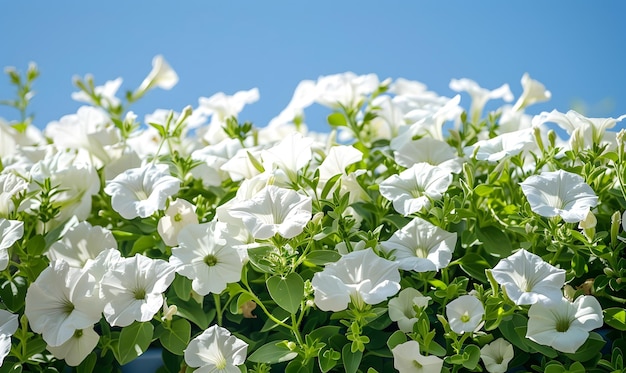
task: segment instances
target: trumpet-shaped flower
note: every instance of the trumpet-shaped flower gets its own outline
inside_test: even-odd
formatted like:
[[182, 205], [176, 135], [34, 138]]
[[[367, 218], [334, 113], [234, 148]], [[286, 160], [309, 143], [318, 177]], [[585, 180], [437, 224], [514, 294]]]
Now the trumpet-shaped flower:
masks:
[[561, 289], [565, 281], [565, 271], [557, 268], [546, 262], [540, 257], [523, 249], [522, 249], [507, 258], [503, 259], [493, 268], [491, 272], [494, 278], [500, 285], [504, 287], [509, 298], [518, 305], [525, 305], [534, 304], [540, 301], [557, 300], [562, 297]]
[[302, 195], [293, 190], [277, 187], [273, 185], [268, 185], [251, 199], [235, 204], [230, 210], [231, 216], [242, 219], [246, 227], [256, 239], [268, 239], [277, 233], [286, 238], [292, 238], [301, 233], [312, 216], [312, 199]]
[[314, 103], [317, 94], [315, 81], [307, 80], [302, 80], [295, 89], [291, 100], [285, 109], [283, 109], [279, 115], [270, 121], [267, 127], [270, 128], [275, 129], [287, 123], [294, 122], [298, 122], [303, 119], [304, 109]]
[[379, 84], [379, 78], [374, 74], [362, 75], [358, 76], [350, 71], [345, 73], [323, 76], [318, 79], [316, 87], [317, 93], [316, 102], [324, 106], [335, 109], [341, 107], [351, 110], [358, 108], [366, 96], [376, 90]]
[[161, 217], [158, 223], [157, 230], [164, 243], [169, 246], [176, 246], [178, 242], [177, 238], [180, 232], [185, 226], [193, 224], [198, 224], [198, 218], [195, 211], [195, 205], [183, 199], [175, 199], [167, 208], [163, 217]]
[[401, 373], [437, 373], [442, 371], [444, 361], [435, 355], [425, 356], [420, 353], [419, 344], [417, 341], [411, 340], [395, 346], [392, 350], [394, 361], [394, 368], [398, 370]]
[[539, 175], [534, 175], [529, 177], [520, 184], [523, 192], [527, 198], [530, 204], [532, 211], [544, 217], [550, 217], [561, 216], [565, 222], [571, 223], [575, 223], [579, 222], [585, 218], [589, 210], [597, 205], [598, 199], [594, 192], [581, 176], [576, 174], [561, 170], [551, 172], [544, 172]]
[[493, 163], [497, 162], [506, 157], [516, 155], [529, 148], [534, 142], [533, 133], [531, 129], [526, 129], [508, 133], [505, 133], [491, 139], [479, 141], [471, 146], [464, 148], [464, 152], [468, 155], [474, 155], [474, 151], [476, 160], [484, 160]]
[[84, 268], [87, 263], [94, 260], [101, 252], [110, 249], [117, 249], [117, 242], [112, 234], [108, 229], [98, 226], [92, 226], [89, 222], [83, 221], [69, 229], [62, 239], [52, 244], [47, 254], [51, 261], [58, 260], [63, 260], [68, 263], [71, 267], [80, 268]]
[[70, 339], [58, 346], [47, 346], [48, 351], [54, 355], [57, 359], [64, 359], [69, 366], [77, 366], [92, 352], [99, 342], [100, 337], [94, 330], [92, 326], [88, 328], [80, 329], [76, 329]]
[[286, 173], [292, 181], [296, 181], [296, 173], [310, 162], [312, 158], [312, 152], [311, 148], [313, 143], [313, 139], [303, 137], [301, 133], [296, 132], [289, 135], [279, 143], [268, 149], [261, 152], [261, 157], [263, 160], [265, 170], [272, 170], [277, 168]]
[[475, 331], [480, 328], [485, 311], [484, 307], [479, 299], [472, 295], [464, 295], [457, 298], [446, 305], [446, 314], [451, 330], [458, 334]]
[[396, 294], [400, 289], [400, 276], [397, 263], [384, 259], [375, 254], [372, 249], [368, 249], [351, 252], [334, 263], [326, 265], [323, 271], [315, 273], [312, 282], [312, 286], [314, 290], [314, 302], [321, 310], [337, 312], [346, 309], [351, 301], [358, 307], [364, 303], [372, 305], [377, 304]]
[[139, 254], [131, 258], [125, 258], [116, 263], [111, 270], [103, 276], [101, 284], [101, 291], [106, 301], [104, 309], [104, 316], [111, 326], [128, 326], [135, 321], [144, 322], [149, 321], [161, 308], [163, 304], [163, 294], [174, 279], [174, 267], [164, 260], [158, 259], [152, 259]]
[[169, 90], [175, 86], [178, 82], [178, 76], [163, 57], [162, 55], [156, 55], [152, 61], [152, 69], [146, 78], [144, 79], [135, 93], [135, 97], [140, 96], [153, 87], [157, 87], [165, 90]]
[[92, 275], [79, 269], [71, 267], [64, 261], [58, 260], [50, 264], [28, 288], [25, 301], [25, 314], [28, 318], [32, 330], [37, 333], [41, 333], [44, 340], [49, 346], [59, 346], [69, 340], [77, 329], [82, 329], [90, 327], [100, 320], [103, 306], [98, 294], [96, 281]]
[[167, 198], [177, 193], [180, 188], [180, 182], [177, 178], [170, 176], [168, 166], [163, 164], [154, 165], [149, 164], [139, 168], [129, 169], [116, 177], [105, 186], [104, 191], [112, 197], [111, 201], [113, 209], [126, 219], [132, 219], [138, 217], [145, 218], [151, 215], [157, 211], [165, 209], [165, 203]]
[[532, 79], [528, 73], [525, 73], [521, 79], [521, 83], [523, 88], [523, 92], [513, 107], [513, 111], [519, 111], [532, 104], [549, 100], [551, 97], [551, 92], [547, 90], [543, 84], [536, 80]]
[[539, 302], [532, 305], [528, 312], [529, 319], [526, 337], [539, 344], [550, 346], [559, 351], [567, 353], [574, 353], [587, 339], [590, 331], [603, 325], [602, 307], [594, 296], [580, 296], [573, 303], [562, 297], [555, 301]]
[[418, 290], [409, 287], [401, 291], [398, 296], [389, 300], [388, 305], [388, 312], [391, 320], [397, 322], [400, 330], [406, 333], [412, 332], [413, 326], [418, 321], [416, 308], [423, 308], [427, 307], [431, 297], [423, 296]]
[[18, 315], [9, 312], [5, 310], [0, 310], [0, 366], [2, 366], [4, 358], [9, 354], [12, 345], [11, 340], [11, 335], [14, 334], [18, 327]]
[[7, 268], [9, 261], [9, 255], [8, 250], [17, 240], [21, 239], [24, 233], [24, 223], [21, 221], [13, 220], [9, 220], [0, 218], [0, 271], [1, 271]]
[[226, 224], [214, 221], [209, 223], [199, 224], [191, 224], [183, 228], [179, 235], [179, 246], [172, 248], [172, 255], [170, 259], [170, 264], [175, 267], [178, 273], [192, 280], [192, 289], [202, 296], [211, 293], [219, 294], [226, 288], [227, 284], [239, 281], [241, 277], [241, 272], [244, 262], [247, 258], [246, 252], [238, 248], [242, 243], [225, 234]]
[[467, 92], [470, 96], [472, 100], [469, 111], [470, 119], [473, 123], [477, 123], [482, 113], [485, 104], [491, 99], [496, 99], [501, 98], [507, 102], [511, 102], [513, 99], [513, 95], [508, 84], [505, 84], [500, 87], [493, 90], [489, 90], [481, 87], [474, 81], [470, 79], [462, 78], [464, 79], [452, 79], [449, 85], [451, 89], [457, 92]]
[[339, 174], [346, 175], [346, 167], [356, 162], [360, 161], [363, 157], [363, 153], [352, 146], [342, 145], [334, 146], [329, 150], [327, 155], [319, 167], [319, 179], [321, 183], [325, 183], [334, 176]]
[[457, 238], [457, 234], [448, 232], [436, 226], [421, 218], [417, 217], [410, 222], [401, 229], [395, 232], [389, 240], [380, 242], [382, 250], [395, 256], [395, 261], [399, 263], [399, 269], [420, 272], [437, 271], [448, 266], [451, 260], [453, 252], [455, 248]]
[[415, 164], [424, 162], [434, 166], [438, 166], [443, 169], [455, 174], [461, 172], [463, 161], [456, 153], [455, 149], [450, 146], [444, 141], [435, 139], [430, 137], [426, 137], [413, 141], [406, 141], [405, 136], [400, 136], [391, 141], [391, 147], [394, 151], [394, 158], [399, 165], [409, 168]]
[[502, 338], [498, 338], [498, 339], [482, 347], [480, 356], [485, 366], [486, 370], [490, 373], [504, 373], [508, 370], [508, 365], [514, 357], [514, 350], [512, 344]]
[[448, 188], [452, 181], [452, 175], [448, 171], [436, 166], [432, 166], [426, 163], [418, 163], [397, 175], [393, 175], [380, 183], [380, 192], [383, 197], [393, 202], [394, 209], [398, 212], [406, 216], [430, 208], [430, 200], [439, 200]]
[[27, 182], [22, 178], [12, 173], [4, 173], [0, 175], [0, 218], [8, 218], [10, 213], [14, 212], [16, 207], [12, 199], [21, 192], [28, 188]]
[[239, 366], [245, 363], [248, 344], [234, 336], [226, 329], [217, 325], [212, 325], [201, 334], [190, 341], [188, 346], [184, 353], [185, 362], [192, 368], [199, 368], [194, 371], [201, 373], [223, 372], [226, 373], [240, 373]]
[[211, 121], [206, 129], [198, 132], [208, 144], [215, 144], [227, 138], [228, 138], [223, 128], [229, 118], [237, 118], [239, 113], [242, 111], [245, 105], [255, 103], [259, 98], [259, 92], [257, 87], [246, 91], [239, 91], [232, 95], [227, 95], [221, 92], [215, 94], [209, 98], [203, 97], [199, 97], [199, 106], [197, 110], [201, 113], [207, 115], [211, 115]]

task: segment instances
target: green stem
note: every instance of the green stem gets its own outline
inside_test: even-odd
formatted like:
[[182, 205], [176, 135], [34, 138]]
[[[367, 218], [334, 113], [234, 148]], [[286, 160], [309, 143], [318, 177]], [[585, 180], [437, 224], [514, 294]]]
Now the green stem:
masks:
[[213, 296], [215, 304], [217, 317], [217, 324], [222, 327], [223, 310], [221, 306], [221, 299], [219, 294], [213, 293]]

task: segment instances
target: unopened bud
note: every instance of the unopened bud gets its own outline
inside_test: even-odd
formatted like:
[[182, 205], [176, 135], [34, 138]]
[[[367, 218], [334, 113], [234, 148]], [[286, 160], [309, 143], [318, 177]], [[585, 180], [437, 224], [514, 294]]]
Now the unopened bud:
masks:
[[533, 127], [533, 134], [538, 147], [543, 153], [544, 149], [545, 151], [544, 146], [541, 131], [542, 130], [538, 127]]
[[584, 235], [590, 240], [588, 241], [592, 241], [595, 234], [595, 229], [597, 222], [597, 220], [594, 214], [590, 211], [588, 211], [588, 212], [584, 219], [579, 222], [578, 228], [583, 230]]
[[553, 148], [555, 147], [557, 135], [555, 131], [551, 129], [551, 130], [548, 131], [548, 140], [551, 148]]
[[[620, 228], [620, 223], [621, 221], [624, 225], [625, 224], [622, 220], [621, 215], [619, 211], [616, 211], [611, 217], [610, 237], [612, 245], [616, 245]], [[624, 213], [626, 216], [626, 211]]]
[[323, 212], [319, 212], [314, 215], [313, 214], [312, 220], [311, 218], [313, 224], [318, 225], [316, 224], [320, 223], [324, 216], [324, 214]]
[[576, 128], [572, 133], [569, 141], [570, 145], [570, 147], [573, 151], [577, 152], [584, 149], [584, 138], [581, 132], [581, 128]]

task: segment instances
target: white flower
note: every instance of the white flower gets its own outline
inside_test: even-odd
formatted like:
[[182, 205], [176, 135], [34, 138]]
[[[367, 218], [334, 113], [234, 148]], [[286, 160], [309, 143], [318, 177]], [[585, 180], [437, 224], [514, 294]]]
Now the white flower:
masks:
[[446, 305], [446, 314], [451, 330], [458, 334], [475, 331], [481, 327], [482, 319], [485, 313], [484, 307], [479, 299], [472, 295], [464, 295], [457, 298]]
[[132, 219], [136, 217], [146, 218], [159, 210], [165, 209], [165, 203], [167, 198], [177, 193], [180, 188], [180, 182], [177, 178], [170, 176], [168, 166], [163, 164], [155, 165], [149, 164], [139, 168], [129, 169], [116, 177], [105, 186], [104, 191], [112, 197], [112, 205], [113, 209], [126, 219]]
[[25, 303], [25, 314], [28, 318], [31, 327], [34, 332], [42, 334], [44, 341], [51, 346], [59, 346], [71, 338], [76, 329], [82, 329], [90, 327], [100, 320], [103, 307], [97, 291], [97, 283], [91, 274], [69, 266], [66, 262], [60, 260], [51, 263], [28, 288]]
[[393, 202], [394, 209], [398, 212], [406, 216], [416, 212], [420, 212], [430, 208], [430, 200], [439, 200], [448, 188], [452, 181], [452, 176], [450, 172], [439, 167], [431, 165], [427, 163], [418, 163], [403, 171], [400, 174], [391, 176], [380, 183], [380, 192], [383, 197]]
[[457, 234], [448, 232], [436, 226], [421, 218], [417, 217], [401, 229], [395, 232], [389, 240], [380, 242], [382, 250], [395, 256], [395, 261], [399, 263], [399, 268], [404, 270], [420, 272], [437, 271], [448, 266], [451, 260], [453, 252], [455, 248], [457, 238]]
[[52, 244], [46, 255], [52, 261], [59, 260], [63, 260], [68, 263], [71, 267], [82, 268], [89, 262], [94, 260], [101, 252], [110, 249], [117, 249], [117, 242], [112, 234], [109, 230], [99, 226], [92, 226], [89, 222], [83, 221], [69, 229], [61, 239]]
[[0, 217], [8, 218], [10, 213], [14, 212], [16, 207], [13, 202], [12, 198], [28, 188], [28, 183], [24, 179], [10, 172], [6, 173], [0, 174]]
[[409, 168], [415, 164], [424, 162], [434, 166], [438, 166], [443, 169], [455, 174], [460, 172], [462, 168], [463, 160], [457, 155], [456, 150], [449, 145], [444, 141], [428, 137], [424, 137], [414, 141], [406, 140], [406, 136], [400, 136], [392, 140], [391, 147], [394, 152], [394, 158], [399, 165]]
[[533, 133], [531, 129], [526, 129], [513, 132], [505, 133], [487, 140], [482, 140], [470, 146], [464, 148], [465, 155], [472, 156], [476, 150], [476, 160], [485, 160], [491, 163], [495, 163], [506, 157], [516, 155], [529, 148], [534, 142]]
[[597, 205], [598, 199], [594, 192], [581, 176], [576, 174], [561, 170], [551, 172], [544, 172], [539, 175], [534, 175], [529, 177], [520, 184], [523, 192], [527, 198], [530, 204], [532, 211], [544, 217], [550, 217], [561, 216], [565, 222], [571, 223], [575, 223], [579, 222], [585, 218], [589, 210]]
[[165, 90], [168, 90], [174, 87], [178, 82], [178, 77], [176, 73], [165, 60], [162, 55], [156, 55], [152, 61], [152, 69], [146, 78], [142, 82], [134, 94], [135, 97], [139, 97], [145, 93], [148, 90], [154, 87], [158, 87]]
[[472, 100], [469, 112], [471, 123], [477, 123], [480, 118], [484, 107], [488, 100], [500, 98], [507, 102], [511, 102], [513, 99], [513, 95], [508, 84], [505, 84], [500, 87], [493, 90], [489, 90], [481, 87], [474, 81], [470, 79], [465, 78], [461, 79], [452, 79], [449, 85], [450, 88], [456, 92], [467, 92], [470, 96]]
[[361, 161], [363, 157], [363, 153], [352, 146], [342, 145], [338, 145], [330, 148], [327, 155], [318, 168], [319, 172], [319, 177], [320, 183], [325, 183], [334, 176], [339, 174], [346, 175], [346, 167], [356, 162]]
[[225, 234], [226, 224], [214, 221], [209, 223], [199, 224], [191, 224], [183, 228], [179, 234], [179, 246], [172, 248], [172, 255], [169, 263], [176, 268], [176, 272], [192, 280], [192, 289], [200, 295], [206, 295], [210, 293], [220, 294], [226, 287], [228, 283], [240, 281], [243, 264], [247, 258], [245, 252], [237, 247], [242, 243]]
[[491, 271], [494, 278], [506, 291], [508, 297], [518, 305], [525, 305], [534, 304], [540, 301], [557, 300], [562, 297], [561, 289], [565, 281], [565, 270], [559, 269], [546, 262], [540, 257], [523, 249], [522, 249], [507, 258], [501, 260]]
[[313, 139], [308, 137], [304, 137], [298, 132], [290, 134], [279, 143], [268, 149], [261, 152], [261, 156], [265, 170], [271, 170], [277, 168], [284, 172], [288, 175], [289, 179], [295, 182], [297, 172], [309, 163], [312, 158], [312, 149]]
[[92, 352], [97, 345], [100, 337], [94, 330], [92, 326], [88, 328], [80, 329], [76, 329], [71, 337], [64, 343], [58, 346], [47, 346], [48, 351], [54, 355], [57, 359], [64, 359], [69, 366], [77, 366]]
[[276, 117], [270, 121], [267, 127], [275, 130], [278, 127], [290, 122], [296, 122], [302, 120], [304, 109], [314, 103], [317, 94], [316, 87], [316, 82], [309, 80], [302, 80], [297, 86], [294, 91], [293, 97], [285, 109]]
[[318, 79], [316, 87], [317, 93], [316, 102], [324, 106], [335, 109], [342, 107], [348, 110], [353, 110], [359, 107], [365, 97], [376, 90], [379, 84], [379, 78], [374, 74], [362, 75], [358, 76], [350, 71], [345, 73], [323, 76]]
[[405, 333], [410, 333], [413, 329], [413, 325], [418, 321], [417, 316], [416, 307], [424, 308], [427, 307], [431, 297], [423, 296], [418, 290], [409, 287], [401, 291], [398, 296], [389, 300], [388, 305], [388, 311], [390, 319], [398, 323], [398, 328]]
[[159, 219], [157, 230], [164, 243], [169, 246], [174, 246], [178, 244], [177, 238], [180, 232], [185, 226], [193, 224], [198, 224], [198, 218], [195, 211], [196, 207], [188, 201], [181, 199], [175, 199], [168, 207], [165, 212], [165, 215]]
[[158, 259], [152, 259], [139, 254], [131, 258], [125, 258], [116, 263], [111, 270], [104, 275], [101, 284], [101, 290], [107, 302], [104, 308], [104, 314], [107, 321], [113, 326], [127, 326], [136, 321], [142, 322], [149, 321], [161, 308], [163, 304], [163, 294], [174, 279], [174, 267], [164, 260]]
[[321, 310], [337, 312], [346, 309], [351, 300], [357, 307], [364, 303], [372, 305], [377, 304], [396, 294], [400, 289], [400, 275], [397, 264], [377, 256], [369, 247], [368, 249], [351, 252], [334, 263], [326, 265], [323, 271], [315, 273], [312, 282], [312, 286], [314, 290], [314, 302]]
[[11, 337], [16, 331], [19, 325], [18, 320], [18, 315], [9, 312], [5, 310], [0, 309], [0, 366], [2, 366], [4, 358], [9, 354], [12, 345], [11, 341]]
[[215, 94], [209, 98], [203, 97], [199, 97], [199, 106], [197, 110], [201, 113], [207, 115], [211, 115], [211, 121], [207, 127], [198, 133], [204, 141], [210, 144], [215, 144], [228, 138], [222, 127], [226, 124], [228, 118], [237, 118], [239, 113], [242, 111], [245, 105], [255, 103], [259, 98], [259, 92], [256, 87], [247, 91], [239, 91], [232, 95], [227, 95], [221, 92]]
[[573, 303], [564, 298], [555, 301], [539, 302], [532, 305], [528, 312], [529, 319], [526, 337], [539, 344], [550, 346], [559, 351], [567, 353], [574, 353], [587, 339], [590, 331], [603, 325], [602, 307], [594, 296], [580, 296]]
[[268, 185], [251, 199], [235, 204], [230, 210], [231, 216], [242, 219], [246, 227], [256, 239], [269, 239], [277, 233], [286, 238], [292, 238], [301, 233], [312, 216], [312, 199], [302, 195], [293, 190], [277, 187], [273, 185]]
[[[94, 87], [94, 92], [96, 96], [100, 98], [100, 103], [103, 107], [110, 108], [116, 107], [122, 102], [115, 96], [123, 81], [122, 77], [118, 77], [117, 79], [108, 81], [103, 85]], [[87, 93], [81, 90], [82, 91], [72, 92], [71, 97], [75, 101], [87, 103], [94, 106], [97, 103]], [[84, 80], [87, 81], [93, 81], [93, 77], [87, 75]]]
[[551, 92], [545, 89], [545, 86], [541, 83], [531, 78], [527, 72], [522, 76], [521, 82], [523, 89], [523, 93], [518, 99], [513, 108], [514, 111], [519, 111], [532, 104], [549, 100], [551, 97]]
[[9, 261], [9, 255], [8, 250], [17, 240], [21, 239], [24, 233], [24, 223], [21, 221], [13, 220], [9, 220], [0, 218], [0, 272], [7, 268]]
[[418, 341], [411, 340], [395, 346], [392, 350], [394, 361], [394, 368], [398, 370], [401, 373], [436, 373], [441, 372], [444, 360], [436, 356], [427, 356], [421, 355]]
[[208, 373], [213, 372], [236, 373], [241, 373], [239, 366], [245, 363], [248, 344], [234, 336], [226, 329], [217, 325], [212, 325], [201, 334], [190, 341], [184, 353], [184, 358], [187, 365], [193, 368], [199, 368], [195, 372]]
[[514, 357], [514, 350], [512, 344], [502, 338], [498, 338], [498, 339], [482, 347], [480, 356], [485, 366], [486, 370], [490, 373], [504, 373], [508, 370], [508, 365]]

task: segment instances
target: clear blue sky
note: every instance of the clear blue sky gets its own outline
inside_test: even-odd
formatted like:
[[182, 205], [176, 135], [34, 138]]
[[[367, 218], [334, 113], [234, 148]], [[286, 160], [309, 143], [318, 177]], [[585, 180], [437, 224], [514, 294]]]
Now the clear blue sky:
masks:
[[[153, 55], [162, 54], [180, 76], [179, 84], [170, 91], [153, 90], [132, 109], [141, 117], [157, 108], [180, 110], [187, 105], [197, 106], [199, 96], [209, 97], [220, 90], [228, 94], [258, 86], [262, 98], [243, 112], [241, 118], [262, 126], [286, 106], [298, 81], [340, 72], [375, 73], [382, 79], [402, 77], [423, 82], [439, 94], [450, 96], [455, 94], [447, 87], [451, 78], [473, 78], [483, 87], [494, 88], [508, 82], [516, 97], [521, 93], [520, 79], [524, 71], [545, 84], [554, 96], [550, 102], [529, 108], [531, 113], [555, 109], [566, 112], [577, 99], [586, 103], [588, 116], [616, 116], [626, 113], [626, 21], [626, 2], [548, 1], [216, 1], [36, 1], [10, 0], [0, 3], [0, 67], [14, 66], [23, 71], [30, 60], [37, 62], [42, 74], [35, 87], [37, 93], [32, 105], [39, 128], [66, 114], [74, 113], [80, 104], [71, 100], [72, 76], [92, 73], [99, 84], [121, 76], [124, 80], [121, 91], [135, 89], [150, 70]], [[0, 79], [0, 100], [14, 95], [4, 74]], [[17, 117], [13, 111], [0, 107], [0, 116], [10, 120]], [[313, 129], [325, 128], [307, 119]], [[463, 95], [462, 104], [467, 108], [470, 100]]]

